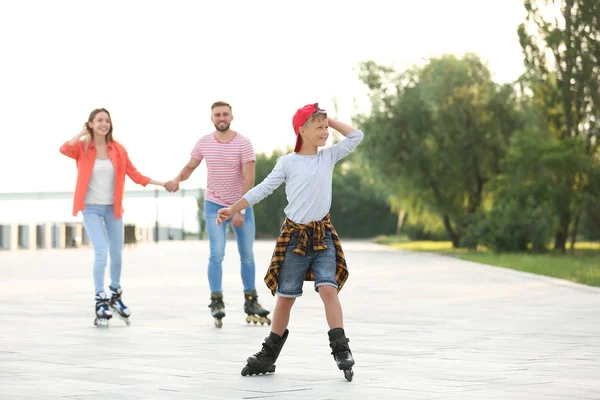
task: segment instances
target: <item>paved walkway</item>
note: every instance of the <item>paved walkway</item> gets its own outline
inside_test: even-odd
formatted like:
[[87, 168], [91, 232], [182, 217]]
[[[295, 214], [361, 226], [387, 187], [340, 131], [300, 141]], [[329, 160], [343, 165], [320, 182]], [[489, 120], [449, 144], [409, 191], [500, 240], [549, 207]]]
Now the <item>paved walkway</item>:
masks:
[[[397, 251], [363, 242], [345, 242], [351, 276], [341, 295], [347, 331], [357, 363], [353, 382], [347, 382], [330, 356], [322, 303], [307, 282], [304, 297], [295, 305], [290, 326], [290, 336], [277, 363], [277, 372], [269, 376], [243, 377], [239, 374], [248, 356], [257, 351], [269, 328], [245, 324], [238, 261], [234, 243], [229, 245], [225, 265], [224, 286], [228, 313], [222, 330], [214, 328], [207, 306], [208, 289], [205, 270], [208, 253], [207, 242], [174, 242], [128, 247], [124, 256], [123, 297], [134, 312], [130, 328], [115, 318], [110, 329], [93, 328], [92, 252], [88, 249], [0, 252], [0, 399], [307, 399], [600, 399], [600, 290], [559, 280], [470, 263], [435, 255]], [[272, 250], [271, 240], [256, 244], [257, 284], [262, 304], [271, 310], [275, 303], [261, 280]]]

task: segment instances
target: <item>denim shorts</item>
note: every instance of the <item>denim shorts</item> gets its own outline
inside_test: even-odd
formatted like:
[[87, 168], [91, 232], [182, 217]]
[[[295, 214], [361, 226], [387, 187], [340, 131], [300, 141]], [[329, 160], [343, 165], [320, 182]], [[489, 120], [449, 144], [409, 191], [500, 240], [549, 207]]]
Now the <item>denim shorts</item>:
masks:
[[337, 288], [338, 284], [336, 280], [336, 250], [331, 236], [331, 232], [327, 230], [325, 240], [327, 248], [323, 250], [316, 251], [312, 249], [313, 238], [312, 240], [313, 231], [308, 231], [308, 240], [306, 252], [304, 256], [297, 254], [293, 252], [297, 242], [297, 233], [294, 233], [287, 247], [284, 260], [279, 270], [277, 294], [281, 297], [293, 298], [302, 296], [303, 290], [304, 279], [309, 266], [311, 267], [315, 278], [314, 288], [317, 293], [320, 286], [332, 286]]

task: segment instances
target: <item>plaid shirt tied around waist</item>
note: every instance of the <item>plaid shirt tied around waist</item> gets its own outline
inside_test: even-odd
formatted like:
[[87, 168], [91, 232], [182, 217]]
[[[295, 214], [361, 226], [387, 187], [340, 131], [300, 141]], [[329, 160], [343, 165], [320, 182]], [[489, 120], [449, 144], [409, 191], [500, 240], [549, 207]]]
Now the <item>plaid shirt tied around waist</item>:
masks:
[[[297, 241], [293, 252], [302, 256], [306, 255], [306, 251], [308, 244], [308, 231], [313, 230], [313, 250], [318, 251], [326, 249], [325, 236], [328, 229], [331, 233], [332, 238], [336, 251], [336, 280], [338, 284], [338, 294], [348, 278], [349, 273], [339, 237], [330, 220], [330, 214], [327, 214], [322, 220], [310, 222], [309, 224], [298, 224], [286, 218], [281, 228], [267, 273], [264, 279], [264, 281], [274, 297], [278, 286], [279, 270], [284, 260], [288, 245], [294, 233], [298, 233]], [[304, 279], [306, 281], [314, 281], [315, 279], [312, 269], [309, 267]]]

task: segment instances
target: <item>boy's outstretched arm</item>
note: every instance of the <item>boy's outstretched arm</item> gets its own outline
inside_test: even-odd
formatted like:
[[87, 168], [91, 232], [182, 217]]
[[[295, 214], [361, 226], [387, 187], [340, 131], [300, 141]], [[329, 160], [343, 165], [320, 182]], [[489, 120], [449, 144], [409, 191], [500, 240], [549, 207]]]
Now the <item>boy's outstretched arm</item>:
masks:
[[285, 170], [280, 160], [268, 176], [258, 185], [243, 195], [243, 197], [230, 207], [223, 208], [218, 211], [217, 219], [216, 221], [218, 225], [230, 218], [236, 213], [261, 201], [269, 195], [285, 181], [286, 177]]
[[230, 218], [235, 214], [249, 207], [248, 201], [243, 197], [242, 198], [232, 205], [232, 206], [219, 209], [216, 221], [216, 224], [219, 226], [223, 222]]

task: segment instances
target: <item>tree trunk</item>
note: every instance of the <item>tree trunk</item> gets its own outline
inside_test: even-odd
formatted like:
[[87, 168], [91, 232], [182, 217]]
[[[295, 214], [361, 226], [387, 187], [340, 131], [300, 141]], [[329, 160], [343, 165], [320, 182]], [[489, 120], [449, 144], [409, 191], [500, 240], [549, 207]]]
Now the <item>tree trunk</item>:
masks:
[[460, 244], [460, 237], [454, 230], [451, 225], [450, 219], [449, 219], [448, 215], [444, 214], [443, 218], [443, 222], [447, 232], [452, 242], [453, 246], [453, 248], [459, 248]]
[[570, 250], [573, 251], [575, 250], [575, 243], [576, 245], [577, 236], [579, 228], [580, 216], [581, 218], [581, 212], [578, 212], [578, 213], [575, 219], [573, 228], [571, 233], [570, 244]]
[[403, 211], [400, 211], [398, 215], [398, 219], [397, 226], [396, 235], [398, 236], [401, 234], [402, 228], [407, 217], [407, 212]]
[[566, 251], [566, 242], [567, 236], [565, 232], [561, 230], [559, 230], [555, 235], [555, 239], [554, 248], [555, 250], [559, 250], [563, 253], [567, 252]]
[[555, 250], [559, 250], [563, 253], [567, 252], [566, 251], [566, 245], [568, 238], [568, 229], [570, 222], [571, 218], [570, 213], [565, 213], [560, 215], [559, 220], [559, 225], [558, 230], [555, 235], [555, 239], [554, 248]]

